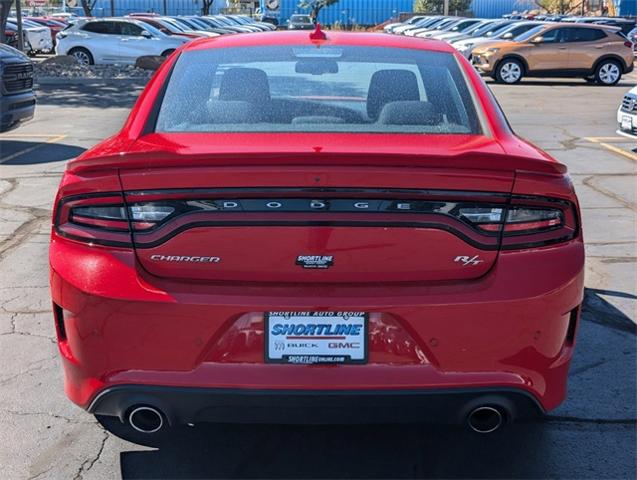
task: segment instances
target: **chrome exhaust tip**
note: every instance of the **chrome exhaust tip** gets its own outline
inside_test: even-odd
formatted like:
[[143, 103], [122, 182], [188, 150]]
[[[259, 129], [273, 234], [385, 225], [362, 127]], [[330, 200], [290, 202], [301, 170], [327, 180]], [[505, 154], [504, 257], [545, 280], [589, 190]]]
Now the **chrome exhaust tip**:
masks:
[[467, 423], [472, 430], [476, 432], [485, 434], [494, 432], [500, 428], [501, 428], [504, 423], [504, 417], [501, 411], [497, 408], [486, 406], [483, 406], [476, 408], [470, 412], [467, 418]]
[[132, 409], [128, 416], [128, 422], [132, 428], [139, 432], [148, 434], [155, 433], [162, 429], [164, 422], [163, 416], [159, 410], [149, 406], [140, 406]]

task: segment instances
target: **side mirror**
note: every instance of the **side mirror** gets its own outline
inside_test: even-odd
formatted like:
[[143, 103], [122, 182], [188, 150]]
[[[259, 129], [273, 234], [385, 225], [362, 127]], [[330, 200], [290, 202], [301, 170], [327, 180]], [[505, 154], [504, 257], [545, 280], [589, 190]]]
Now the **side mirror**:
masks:
[[534, 38], [529, 42], [535, 45], [539, 45], [543, 43], [544, 42], [544, 38], [541, 36], [539, 36]]
[[152, 34], [149, 32], [145, 30], [143, 30], [141, 34], [141, 36], [148, 39], [152, 38]]
[[502, 37], [502, 39], [509, 40], [507, 39], [511, 39], [513, 38], [513, 34], [509, 32], [509, 33], [504, 34]]

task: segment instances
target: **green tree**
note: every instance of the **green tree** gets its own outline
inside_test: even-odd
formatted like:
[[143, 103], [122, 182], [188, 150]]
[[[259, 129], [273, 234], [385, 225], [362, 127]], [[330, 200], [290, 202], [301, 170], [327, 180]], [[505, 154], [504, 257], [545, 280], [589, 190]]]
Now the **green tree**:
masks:
[[214, 0], [203, 0], [202, 9], [202, 15], [205, 16], [209, 15], [210, 14], [210, 10], [214, 2]]
[[89, 17], [93, 16], [93, 7], [94, 9], [96, 2], [97, 4], [97, 0], [81, 0], [81, 5], [85, 16]]
[[570, 13], [580, 13], [582, 10], [582, 1], [578, 0], [538, 0], [537, 3], [541, 8], [549, 13], [567, 14]]
[[[444, 0], [415, 0], [414, 5], [414, 12], [418, 13], [435, 14], [443, 14], [444, 6]], [[468, 11], [470, 6], [471, 0], [449, 0], [449, 14], [460, 13]]]
[[310, 15], [312, 19], [316, 22], [319, 14], [322, 8], [329, 6], [338, 2], [338, 0], [301, 0], [298, 5], [299, 8], [306, 9], [310, 9]]

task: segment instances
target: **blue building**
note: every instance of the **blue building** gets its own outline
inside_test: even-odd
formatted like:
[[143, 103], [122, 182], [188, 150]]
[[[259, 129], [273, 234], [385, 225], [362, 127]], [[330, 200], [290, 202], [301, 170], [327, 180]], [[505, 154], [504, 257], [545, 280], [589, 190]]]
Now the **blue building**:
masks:
[[521, 12], [527, 10], [538, 10], [539, 8], [537, 4], [534, 0], [472, 0], [470, 8], [476, 18], [499, 18], [514, 11]]
[[[123, 16], [132, 13], [149, 12], [168, 15], [196, 15], [201, 13], [202, 9], [202, 4], [201, 0], [97, 0], [93, 10], [93, 15], [98, 17], [111, 16]], [[210, 13], [219, 13], [220, 10], [228, 7], [229, 0], [215, 0]], [[71, 10], [80, 15], [83, 15], [83, 9], [76, 7]]]
[[637, 0], [615, 0], [616, 7], [617, 9], [618, 15], [625, 16], [637, 16]]
[[[341, 0], [335, 4], [322, 9], [318, 19], [321, 24], [328, 25], [339, 23], [345, 25], [362, 25], [367, 26], [376, 25], [404, 13], [413, 11], [413, 0]], [[260, 0], [260, 7], [264, 17], [274, 20], [283, 25], [293, 13], [308, 13], [308, 11], [298, 8], [299, 0]]]

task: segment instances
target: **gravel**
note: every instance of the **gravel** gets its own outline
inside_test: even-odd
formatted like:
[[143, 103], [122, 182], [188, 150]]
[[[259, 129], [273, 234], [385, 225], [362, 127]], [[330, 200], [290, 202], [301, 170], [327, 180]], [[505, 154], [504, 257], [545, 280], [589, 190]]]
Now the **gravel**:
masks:
[[45, 78], [74, 79], [109, 79], [139, 79], [143, 80], [148, 79], [152, 76], [153, 72], [149, 70], [140, 69], [130, 65], [101, 65], [85, 66], [77, 64], [73, 65], [41, 64], [34, 64], [34, 71], [36, 79]]

